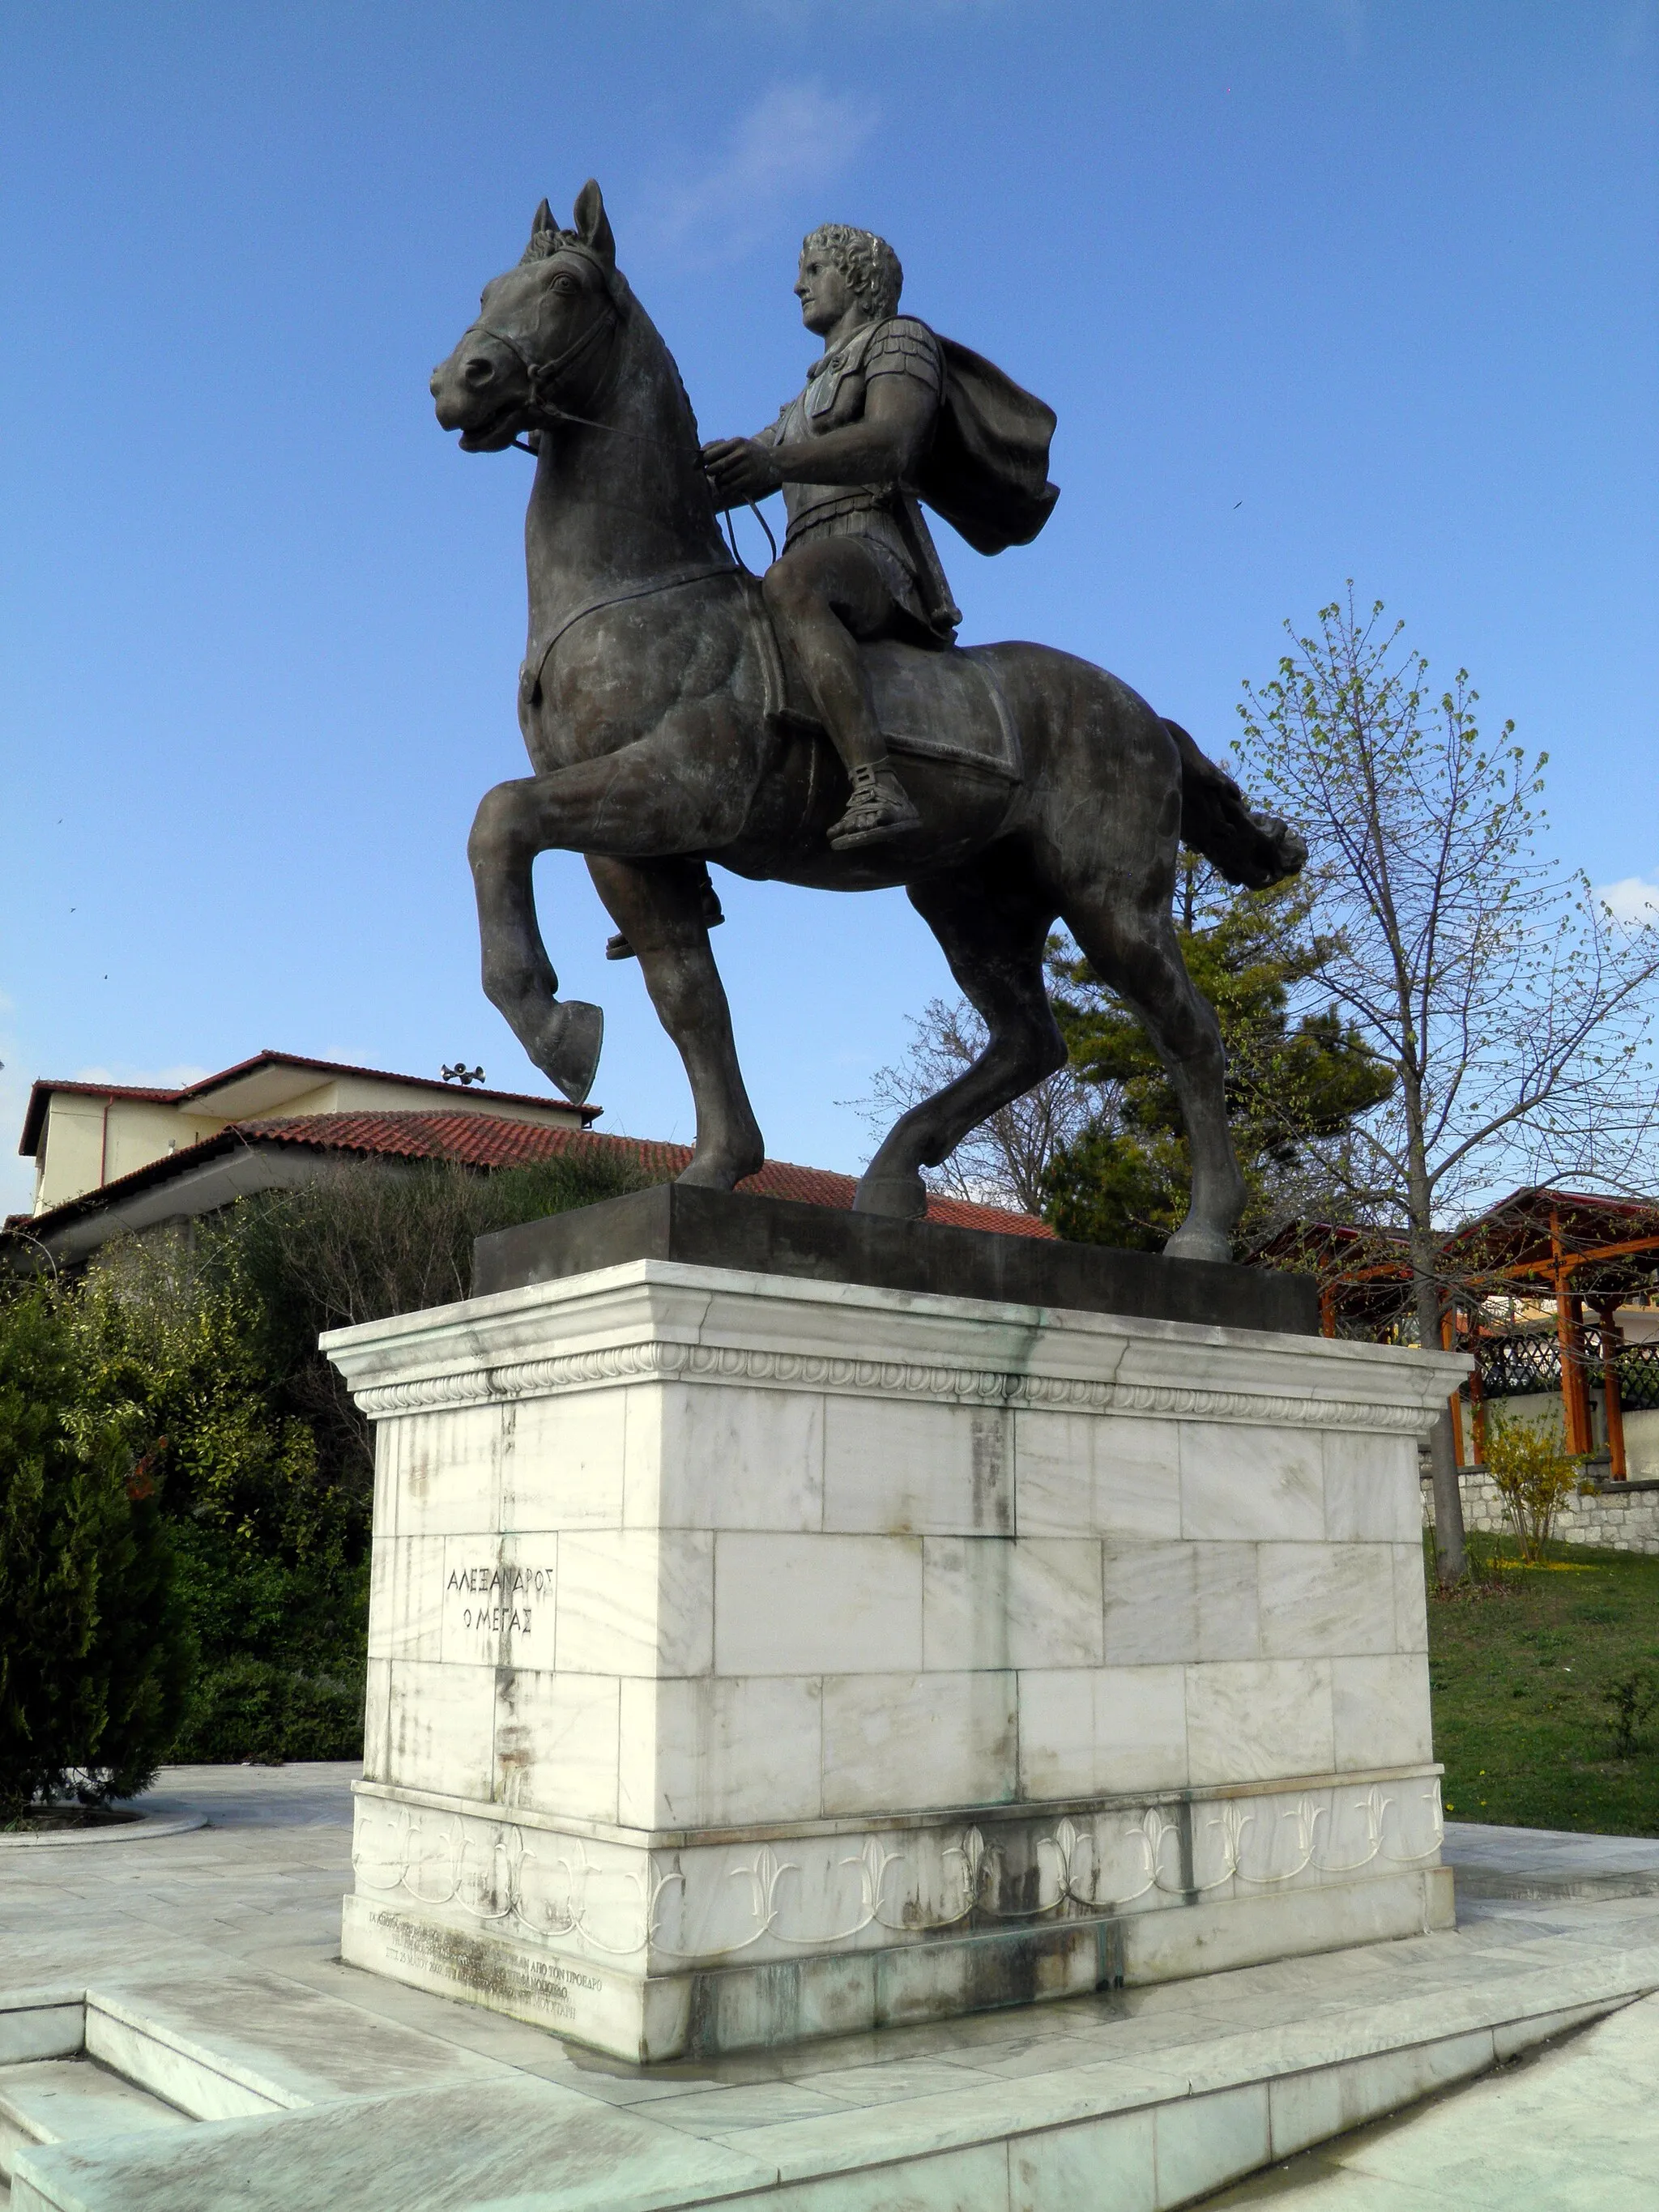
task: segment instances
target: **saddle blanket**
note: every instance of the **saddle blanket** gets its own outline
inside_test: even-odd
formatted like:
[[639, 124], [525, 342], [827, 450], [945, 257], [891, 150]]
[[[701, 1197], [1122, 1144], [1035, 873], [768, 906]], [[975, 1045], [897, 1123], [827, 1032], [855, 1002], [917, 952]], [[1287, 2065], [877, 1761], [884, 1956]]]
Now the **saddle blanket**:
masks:
[[881, 730], [892, 750], [969, 764], [1018, 783], [1024, 773], [1018, 736], [989, 658], [982, 648], [957, 647], [928, 650], [894, 641], [882, 641], [863, 647]]
[[[891, 640], [863, 646], [880, 729], [892, 751], [964, 764], [1018, 784], [1024, 773], [1018, 736], [987, 649], [969, 647], [922, 648]], [[756, 604], [755, 611], [768, 654], [769, 712], [781, 726], [802, 735], [823, 736], [823, 729], [794, 671], [787, 668], [764, 610]]]

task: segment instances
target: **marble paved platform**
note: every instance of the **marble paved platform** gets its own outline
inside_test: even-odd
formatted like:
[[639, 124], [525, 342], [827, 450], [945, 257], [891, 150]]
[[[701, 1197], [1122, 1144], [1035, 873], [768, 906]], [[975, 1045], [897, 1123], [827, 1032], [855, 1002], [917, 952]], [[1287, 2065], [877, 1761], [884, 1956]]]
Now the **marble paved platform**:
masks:
[[1370, 2125], [1210, 2198], [1211, 2212], [1277, 2206], [1288, 2212], [1650, 2212], [1659, 2201], [1659, 2112], [1651, 2093], [1659, 2068], [1659, 1996], [1639, 2002], [1534, 2054], [1526, 2054], [1468, 2088]]
[[[15, 2152], [16, 2212], [216, 2212], [352, 2205], [355, 2212], [623, 2212], [715, 2203], [793, 2212], [1079, 2212], [1189, 2203], [1260, 2168], [1257, 2192], [1285, 2186], [1273, 2163], [1577, 2028], [1583, 2033], [1523, 2072], [1492, 2076], [1407, 2124], [1448, 2127], [1563, 2068], [1565, 2089], [1510, 2119], [1504, 2192], [1465, 2158], [1431, 2200], [1396, 2178], [1328, 2169], [1297, 2185], [1360, 2190], [1330, 2200], [1342, 2209], [1659, 2202], [1659, 2178], [1637, 2198], [1659, 2029], [1659, 1898], [1474, 1899], [1457, 1929], [1144, 1990], [710, 2060], [633, 2068], [524, 2025], [340, 1966], [337, 1903], [348, 1867], [351, 1768], [171, 1769], [149, 1801], [154, 1810], [205, 1810], [209, 1827], [102, 1848], [20, 1852], [0, 1866], [0, 2099], [9, 2061], [38, 2084], [43, 2063], [98, 2063], [198, 2124], [74, 2138]], [[1582, 1857], [1616, 1874], [1640, 1873], [1654, 1848], [1604, 1838], [1539, 1838], [1545, 1869]], [[1513, 2178], [1532, 2141], [1601, 2189], [1529, 2198]], [[1450, 1831], [1449, 1854], [1524, 1870], [1534, 1847], [1521, 1832]]]
[[1459, 1894], [1465, 1898], [1505, 1898], [1537, 1900], [1630, 1897], [1659, 1894], [1659, 1839], [1509, 1828], [1471, 1823], [1448, 1825], [1443, 1857], [1455, 1869]]

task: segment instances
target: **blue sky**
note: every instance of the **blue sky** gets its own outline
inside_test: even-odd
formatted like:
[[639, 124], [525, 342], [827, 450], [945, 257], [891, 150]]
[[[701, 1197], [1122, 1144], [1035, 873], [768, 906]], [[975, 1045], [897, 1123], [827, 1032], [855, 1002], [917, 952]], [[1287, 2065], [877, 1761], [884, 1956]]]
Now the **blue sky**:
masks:
[[[513, 703], [523, 628], [523, 457], [465, 458], [433, 423], [425, 378], [470, 318], [481, 282], [516, 258], [542, 193], [564, 215], [588, 173], [604, 185], [623, 267], [676, 352], [707, 436], [757, 428], [799, 382], [812, 349], [788, 292], [800, 233], [824, 218], [876, 227], [901, 251], [911, 309], [994, 357], [1058, 408], [1058, 510], [1036, 545], [985, 562], [940, 532], [969, 639], [1032, 635], [1103, 661], [1218, 751], [1230, 743], [1241, 680], [1272, 672], [1285, 616], [1304, 626], [1346, 579], [1389, 603], [1441, 673], [1468, 665], [1490, 717], [1548, 750], [1555, 848], [1606, 885], [1659, 870], [1653, 736], [1659, 678], [1659, 6], [1652, 0], [1163, 0], [1163, 4], [760, 0], [236, 5], [0, 7], [0, 392], [7, 431], [0, 449], [1, 1206], [25, 1202], [27, 1172], [9, 1153], [31, 1077], [207, 1071], [269, 1046], [422, 1073], [462, 1054], [507, 1088], [540, 1086], [479, 987], [465, 836], [483, 789], [524, 769]], [[902, 896], [835, 898], [723, 879], [730, 923], [714, 939], [771, 1152], [855, 1168], [870, 1142], [851, 1108], [947, 973]], [[577, 860], [557, 854], [538, 868], [544, 928], [566, 991], [606, 1005], [602, 1127], [688, 1137], [690, 1098], [634, 969], [605, 965], [605, 921]]]

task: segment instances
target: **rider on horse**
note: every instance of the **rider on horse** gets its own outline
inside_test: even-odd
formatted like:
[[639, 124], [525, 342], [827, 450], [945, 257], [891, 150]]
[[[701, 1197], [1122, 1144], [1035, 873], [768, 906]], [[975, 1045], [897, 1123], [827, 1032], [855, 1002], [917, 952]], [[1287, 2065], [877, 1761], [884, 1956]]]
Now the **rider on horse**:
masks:
[[917, 825], [918, 816], [889, 758], [858, 644], [891, 636], [933, 647], [951, 644], [960, 618], [918, 500], [925, 495], [985, 551], [1034, 537], [1056, 496], [1045, 475], [1053, 414], [977, 357], [897, 311], [903, 272], [892, 246], [873, 233], [830, 223], [805, 239], [795, 288], [805, 326], [824, 340], [805, 387], [757, 438], [714, 441], [702, 450], [718, 504], [727, 508], [782, 490], [787, 519], [784, 550], [764, 577], [766, 603], [794, 657], [850, 780], [850, 803], [827, 835], [831, 847], [847, 850], [896, 837]]

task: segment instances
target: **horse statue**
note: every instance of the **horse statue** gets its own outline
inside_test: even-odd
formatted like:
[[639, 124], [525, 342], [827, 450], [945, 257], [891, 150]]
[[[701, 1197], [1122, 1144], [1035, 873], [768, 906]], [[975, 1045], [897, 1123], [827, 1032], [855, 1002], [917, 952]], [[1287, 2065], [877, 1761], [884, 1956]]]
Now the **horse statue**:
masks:
[[522, 261], [484, 287], [478, 316], [430, 380], [438, 421], [471, 453], [530, 441], [538, 459], [526, 522], [530, 641], [518, 691], [521, 728], [535, 773], [487, 793], [470, 836], [486, 991], [538, 1066], [574, 1102], [586, 1097], [599, 1060], [604, 1018], [596, 1005], [561, 999], [534, 908], [532, 864], [547, 848], [582, 854], [601, 900], [638, 957], [653, 1006], [682, 1056], [696, 1103], [696, 1148], [682, 1181], [728, 1190], [761, 1167], [764, 1146], [738, 1066], [728, 1004], [710, 949], [709, 860], [746, 877], [850, 892], [902, 885], [989, 1031], [985, 1051], [963, 1074], [897, 1120], [857, 1186], [856, 1210], [906, 1218], [925, 1212], [924, 1167], [940, 1164], [975, 1125], [1064, 1065], [1066, 1054], [1045, 992], [1043, 948], [1057, 921], [1145, 1024], [1177, 1091], [1190, 1143], [1191, 1205], [1165, 1250], [1189, 1260], [1226, 1261], [1244, 1194], [1227, 1127], [1219, 1027], [1186, 971], [1170, 913], [1177, 850], [1182, 839], [1233, 881], [1261, 886], [1296, 872], [1304, 854], [1293, 831], [1249, 811], [1235, 784], [1124, 683], [1082, 659], [1024, 641], [929, 650], [894, 640], [865, 647], [884, 734], [898, 752], [920, 823], [890, 843], [832, 851], [824, 833], [847, 802], [848, 778], [781, 652], [757, 584], [724, 544], [692, 410], [672, 357], [622, 276], [599, 186], [587, 183], [565, 232], [541, 203]]

